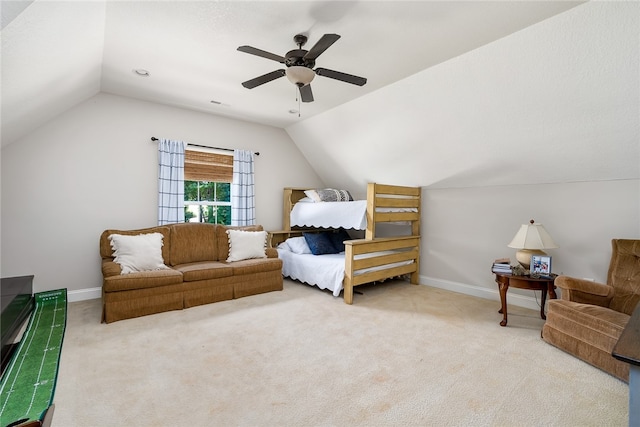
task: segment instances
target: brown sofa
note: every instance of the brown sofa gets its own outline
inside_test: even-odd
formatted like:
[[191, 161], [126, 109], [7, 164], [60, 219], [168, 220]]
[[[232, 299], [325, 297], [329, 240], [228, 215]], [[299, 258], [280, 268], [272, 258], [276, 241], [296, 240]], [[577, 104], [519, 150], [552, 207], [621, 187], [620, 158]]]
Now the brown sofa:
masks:
[[607, 278], [607, 285], [560, 275], [555, 281], [555, 285], [561, 289], [561, 299], [549, 301], [547, 318], [542, 331], [542, 337], [547, 342], [599, 368], [624, 381], [628, 381], [629, 373], [629, 365], [612, 357], [612, 351], [636, 306], [640, 300], [640, 240], [614, 239], [612, 243], [612, 255]]
[[[103, 306], [102, 321], [108, 323], [120, 320], [189, 307], [283, 289], [282, 264], [275, 249], [266, 248], [267, 258], [260, 258], [226, 262], [229, 252], [228, 228], [249, 231], [262, 231], [262, 226], [234, 227], [202, 223], [182, 223], [136, 230], [105, 230], [100, 237], [100, 251], [103, 277], [102, 298]], [[109, 238], [110, 234], [135, 235], [157, 232], [163, 235], [162, 257], [168, 269], [121, 274], [121, 265], [114, 262], [114, 256]]]

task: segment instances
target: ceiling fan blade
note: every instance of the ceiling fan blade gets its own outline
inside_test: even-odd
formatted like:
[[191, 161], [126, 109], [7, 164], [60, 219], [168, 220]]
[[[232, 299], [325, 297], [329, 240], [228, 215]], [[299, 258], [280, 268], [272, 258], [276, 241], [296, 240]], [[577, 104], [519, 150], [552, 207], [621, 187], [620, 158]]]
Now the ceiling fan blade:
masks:
[[308, 52], [303, 59], [314, 60], [318, 57], [342, 36], [335, 34], [325, 34]]
[[306, 85], [299, 87], [302, 102], [313, 102], [314, 100], [312, 90], [310, 84], [306, 84]]
[[284, 63], [285, 59], [284, 57], [259, 49], [249, 46], [241, 46], [236, 49], [239, 51], [254, 55], [273, 60], [277, 62]]
[[285, 69], [281, 69], [263, 75], [247, 81], [243, 82], [242, 84], [245, 88], [252, 89], [256, 87], [274, 80], [281, 77], [285, 76]]
[[368, 80], [365, 78], [336, 71], [324, 68], [318, 68], [314, 70], [317, 75], [334, 79], [349, 83], [360, 86], [363, 86]]

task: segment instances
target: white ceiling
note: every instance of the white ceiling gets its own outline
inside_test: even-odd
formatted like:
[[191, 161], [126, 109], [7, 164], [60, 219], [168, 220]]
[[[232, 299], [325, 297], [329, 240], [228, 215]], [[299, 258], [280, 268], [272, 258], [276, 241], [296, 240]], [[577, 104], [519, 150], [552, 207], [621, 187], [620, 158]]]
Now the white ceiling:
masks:
[[[9, 144], [69, 108], [101, 91], [284, 128], [414, 74], [436, 64], [474, 49], [576, 6], [582, 2], [546, 1], [328, 1], [60, 1], [2, 1], [2, 146]], [[250, 90], [241, 86], [242, 82], [283, 67], [277, 62], [237, 51], [237, 46], [248, 45], [280, 55], [295, 48], [293, 36], [300, 33], [308, 35], [307, 51], [324, 33], [337, 33], [342, 37], [318, 58], [316, 66], [367, 77], [367, 85], [360, 87], [319, 76], [312, 83], [315, 101], [298, 106], [296, 89], [285, 77]], [[133, 69], [147, 69], [151, 77], [137, 77]], [[289, 111], [299, 109], [301, 118]]]

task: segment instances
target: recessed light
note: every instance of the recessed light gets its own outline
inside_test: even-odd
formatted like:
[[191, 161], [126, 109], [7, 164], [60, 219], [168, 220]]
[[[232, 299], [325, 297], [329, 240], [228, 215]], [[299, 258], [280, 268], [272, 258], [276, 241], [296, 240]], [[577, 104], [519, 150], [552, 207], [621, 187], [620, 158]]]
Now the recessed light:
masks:
[[143, 77], [149, 77], [150, 75], [149, 71], [148, 71], [144, 69], [133, 69], [133, 72], [137, 75]]

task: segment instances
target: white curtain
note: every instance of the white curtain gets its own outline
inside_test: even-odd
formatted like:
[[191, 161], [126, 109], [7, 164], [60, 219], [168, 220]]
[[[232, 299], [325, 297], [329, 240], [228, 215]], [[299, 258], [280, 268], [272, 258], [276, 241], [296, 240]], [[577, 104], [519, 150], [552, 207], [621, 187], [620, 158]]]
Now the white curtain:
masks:
[[184, 159], [186, 143], [182, 141], [178, 141], [161, 139], [158, 144], [159, 165], [158, 184], [158, 225], [183, 222], [185, 221], [184, 210]]
[[254, 153], [249, 151], [241, 150], [234, 150], [233, 169], [233, 178], [231, 188], [232, 225], [236, 226], [255, 225], [255, 208], [254, 185]]

